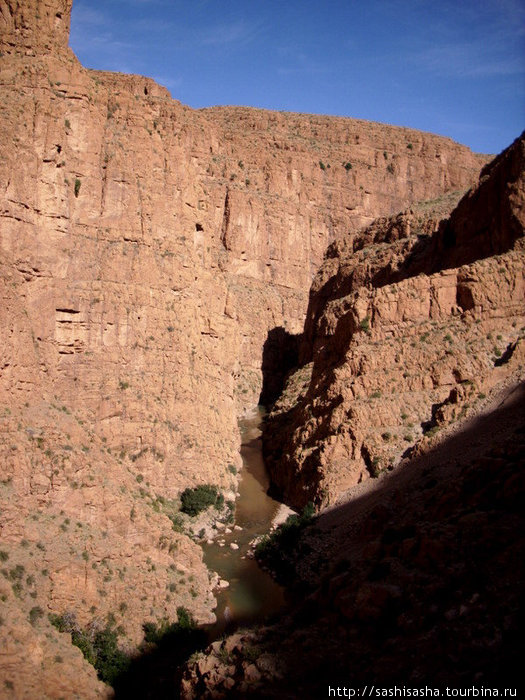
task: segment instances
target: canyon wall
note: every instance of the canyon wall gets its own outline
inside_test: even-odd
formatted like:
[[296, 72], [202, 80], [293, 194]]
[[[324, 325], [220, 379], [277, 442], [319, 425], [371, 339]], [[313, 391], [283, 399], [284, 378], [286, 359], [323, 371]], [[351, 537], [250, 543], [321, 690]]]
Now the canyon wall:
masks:
[[[172, 99], [167, 90], [147, 78], [84, 69], [67, 46], [71, 0], [0, 0], [0, 121], [3, 135], [0, 156], [1, 365], [2, 427], [0, 435], [0, 528], [2, 539], [2, 598], [7, 610], [0, 633], [9, 651], [1, 673], [20, 695], [40, 686], [72, 697], [76, 682], [83, 698], [102, 692], [94, 673], [47, 622], [47, 612], [75, 614], [80, 625], [101, 624], [111, 615], [131, 647], [141, 640], [144, 620], [175, 619], [177, 605], [188, 607], [200, 622], [212, 619], [212, 585], [198, 546], [171, 525], [181, 489], [200, 483], [215, 483], [233, 500], [239, 462], [237, 416], [260, 398], [263, 347], [271, 330], [280, 328], [293, 335], [302, 331], [311, 280], [328, 245], [382, 215], [389, 215], [413, 202], [469, 187], [486, 159], [445, 138], [410, 130], [347, 119], [276, 113], [228, 107], [194, 111]], [[29, 637], [35, 654], [26, 651]]]
[[381, 218], [365, 229], [332, 243], [313, 283], [304, 334], [299, 351], [300, 366], [287, 377], [286, 384], [264, 427], [264, 445], [275, 488], [298, 509], [311, 500], [324, 507], [315, 519], [305, 513], [262, 542], [255, 556], [288, 586], [290, 607], [268, 624], [235, 630], [188, 660], [179, 688], [183, 699], [227, 697], [274, 698], [293, 697], [316, 698], [332, 693], [346, 694], [349, 688], [413, 688], [415, 694], [434, 688], [496, 688], [515, 683], [521, 663], [520, 648], [525, 545], [522, 502], [525, 485], [525, 133], [481, 172], [479, 182], [459, 201], [451, 195], [415, 205], [397, 216]]
[[447, 219], [438, 222], [450, 198], [424, 203], [396, 216], [380, 219], [359, 234], [351, 235], [332, 244], [313, 283], [301, 352], [301, 367], [293, 373], [266, 426], [265, 450], [274, 486], [287, 501], [300, 508], [310, 501], [328, 505], [357, 483], [395, 467], [404, 460], [431, 447], [441, 427], [482, 409], [486, 393], [499, 383], [522, 377], [524, 361], [525, 295], [523, 241], [525, 226], [525, 139], [523, 134], [512, 146], [482, 170], [479, 183], [464, 196]]

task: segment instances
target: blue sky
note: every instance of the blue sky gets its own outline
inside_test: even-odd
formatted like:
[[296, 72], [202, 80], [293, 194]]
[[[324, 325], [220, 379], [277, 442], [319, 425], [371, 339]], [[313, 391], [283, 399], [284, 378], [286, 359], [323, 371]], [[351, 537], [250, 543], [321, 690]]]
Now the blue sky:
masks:
[[195, 108], [223, 104], [354, 117], [421, 129], [448, 136], [478, 152], [497, 153], [510, 144], [525, 127], [525, 1], [519, 0], [251, 0], [74, 0], [70, 44], [86, 67], [147, 75], [166, 86], [174, 98]]

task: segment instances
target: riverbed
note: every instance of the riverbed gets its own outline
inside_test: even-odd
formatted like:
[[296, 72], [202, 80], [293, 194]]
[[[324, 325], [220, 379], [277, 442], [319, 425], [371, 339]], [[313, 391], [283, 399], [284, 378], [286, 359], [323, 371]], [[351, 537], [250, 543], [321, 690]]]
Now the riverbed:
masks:
[[[217, 638], [227, 630], [245, 624], [262, 621], [267, 617], [278, 612], [284, 606], [284, 591], [267, 573], [260, 569], [255, 560], [249, 557], [251, 550], [250, 542], [256, 537], [269, 531], [281, 505], [267, 494], [269, 481], [262, 457], [261, 444], [261, 425], [263, 414], [262, 409], [240, 421], [241, 439], [241, 454], [243, 465], [239, 486], [239, 496], [236, 502], [235, 522], [227, 527], [232, 532], [222, 534], [211, 544], [204, 544], [204, 560], [209, 569], [218, 573], [221, 579], [229, 582], [229, 587], [217, 591], [216, 623], [210, 627], [210, 636]], [[235, 550], [229, 546], [233, 543], [239, 547]]]

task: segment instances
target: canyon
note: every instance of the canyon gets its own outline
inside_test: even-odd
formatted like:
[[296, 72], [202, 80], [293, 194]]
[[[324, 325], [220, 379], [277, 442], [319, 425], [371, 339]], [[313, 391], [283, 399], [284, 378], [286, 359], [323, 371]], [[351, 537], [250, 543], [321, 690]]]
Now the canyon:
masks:
[[111, 693], [71, 640], [48, 621], [48, 614], [67, 616], [83, 629], [116, 629], [123, 648], [132, 653], [143, 640], [143, 624], [176, 619], [182, 606], [200, 623], [213, 621], [215, 576], [203, 564], [202, 551], [179, 514], [181, 492], [188, 487], [215, 484], [233, 509], [240, 474], [238, 417], [281, 395], [267, 424], [265, 448], [275, 489], [293, 506], [333, 504], [350, 489], [397, 465], [408, 447], [416, 457], [433, 438], [428, 432], [480, 406], [485, 395], [519, 375], [523, 364], [523, 247], [523, 140], [495, 161], [443, 137], [404, 128], [350, 119], [227, 107], [194, 110], [173, 99], [167, 90], [149, 78], [85, 69], [68, 46], [71, 0], [0, 0], [0, 71], [2, 143], [0, 150], [1, 353], [0, 510], [0, 681], [9, 697], [111, 697]]
[[[291, 602], [284, 615], [217, 640], [188, 663], [180, 686], [182, 698], [279, 698], [341, 696], [375, 687], [378, 697], [404, 690], [415, 696], [463, 687], [477, 693], [505, 686], [515, 695], [519, 686], [521, 593], [525, 582], [524, 516], [520, 506], [525, 490], [524, 236], [525, 230], [525, 138], [525, 133], [481, 171], [479, 182], [454, 206], [451, 197], [417, 205], [395, 217], [383, 217], [358, 233], [330, 245], [313, 285], [296, 369], [291, 371], [264, 427], [264, 446], [273, 486], [285, 500], [299, 508], [315, 501], [321, 513], [311, 523], [304, 515], [270, 537], [258, 556], [277, 578], [286, 582]], [[445, 206], [454, 207], [449, 216], [440, 219]]]
[[447, 218], [443, 216], [443, 207], [453, 207], [453, 199], [424, 203], [395, 216], [378, 219], [371, 226], [332, 243], [313, 283], [298, 367], [292, 375], [267, 424], [266, 454], [272, 480], [285, 499], [299, 509], [311, 501], [326, 506], [364, 479], [394, 468], [404, 459], [428, 448], [439, 429], [471, 412], [478, 413], [489, 389], [520, 372], [523, 365], [524, 298], [523, 235], [525, 224], [525, 144], [523, 136], [481, 171], [479, 183], [463, 197]]

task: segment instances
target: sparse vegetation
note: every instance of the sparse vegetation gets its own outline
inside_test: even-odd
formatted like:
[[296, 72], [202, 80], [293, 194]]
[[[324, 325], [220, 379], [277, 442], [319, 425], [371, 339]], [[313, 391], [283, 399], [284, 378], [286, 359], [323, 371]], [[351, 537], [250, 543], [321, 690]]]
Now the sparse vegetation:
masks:
[[29, 613], [29, 619], [31, 626], [35, 626], [40, 619], [44, 616], [44, 612], [40, 606], [36, 606], [32, 608], [31, 609]]
[[370, 319], [368, 315], [367, 314], [359, 323], [359, 328], [364, 332], [368, 333], [370, 329]]
[[[156, 624], [152, 622], [147, 622], [143, 624], [144, 638], [145, 642], [157, 645], [169, 642], [175, 642], [183, 644], [188, 644], [192, 639], [195, 641], [204, 641], [205, 635], [202, 630], [198, 629], [194, 619], [190, 612], [183, 606], [177, 607], [177, 622], [170, 622], [166, 617]], [[194, 645], [194, 650], [198, 646]]]
[[74, 188], [74, 193], [76, 198], [78, 198], [81, 187], [81, 180], [78, 178], [75, 179]]
[[372, 460], [370, 465], [369, 467], [369, 471], [372, 478], [378, 478], [382, 471], [381, 462], [380, 458], [376, 455]]

